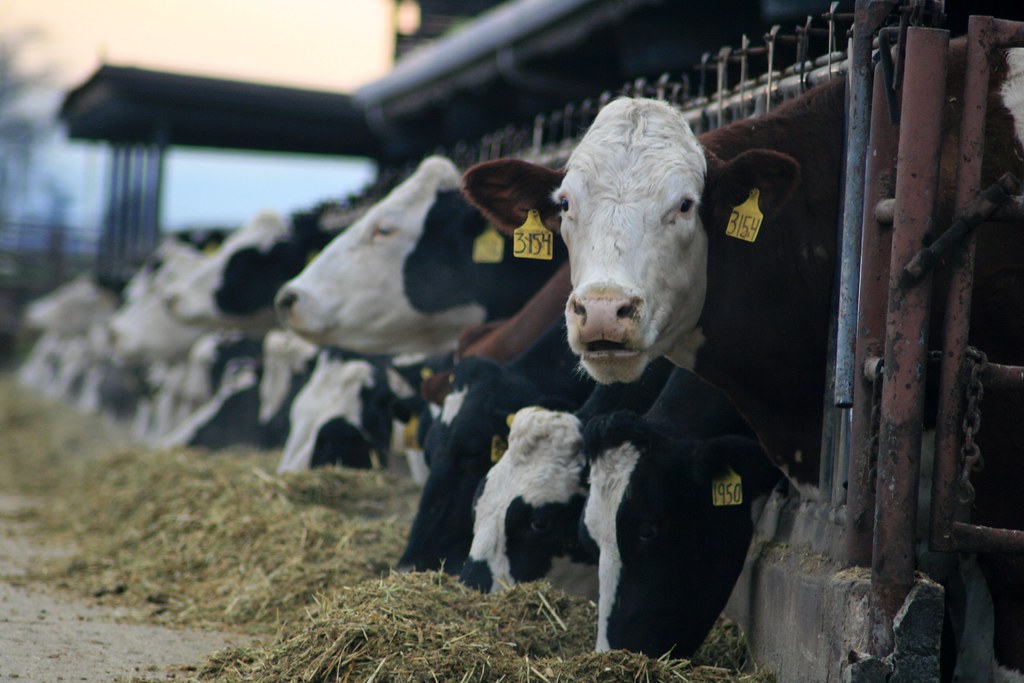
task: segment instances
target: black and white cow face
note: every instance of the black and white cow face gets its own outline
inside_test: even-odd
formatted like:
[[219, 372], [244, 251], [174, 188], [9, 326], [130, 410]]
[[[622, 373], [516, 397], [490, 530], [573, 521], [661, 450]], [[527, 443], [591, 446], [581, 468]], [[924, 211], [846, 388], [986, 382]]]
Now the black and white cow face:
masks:
[[335, 349], [328, 349], [320, 352], [312, 375], [296, 396], [291, 408], [290, 429], [277, 472], [298, 471], [329, 464], [361, 467], [382, 466], [386, 459], [398, 403], [413, 394], [412, 390], [396, 373], [377, 362]]
[[433, 420], [424, 438], [424, 453], [430, 468], [405, 552], [399, 562], [399, 568], [421, 571], [441, 569], [458, 575], [468, 554], [473, 535], [472, 503], [479, 484], [507, 443], [510, 417], [521, 408], [543, 402], [533, 384], [493, 361], [476, 357], [464, 358], [455, 368], [452, 390], [446, 398], [440, 416]]
[[311, 256], [319, 251], [332, 235], [320, 230], [315, 217], [312, 226], [298, 223], [309, 217], [301, 213], [288, 222], [274, 212], [264, 211], [228, 237], [218, 250], [209, 255], [169, 292], [165, 300], [170, 312], [184, 322], [212, 324], [264, 331], [274, 326], [273, 299], [279, 288], [289, 279], [301, 271]]
[[461, 176], [452, 162], [444, 157], [427, 157], [414, 173], [336, 239], [298, 276], [281, 289], [276, 301], [279, 317], [292, 330], [318, 344], [339, 346], [363, 353], [441, 352], [450, 348], [459, 329], [483, 321], [486, 311], [467, 295], [463, 249], [459, 244], [464, 232], [478, 233], [485, 223], [479, 213], [467, 205], [458, 192]]
[[595, 564], [579, 545], [578, 527], [587, 491], [585, 461], [581, 451], [582, 425], [573, 414], [530, 407], [517, 411], [509, 433], [508, 451], [486, 475], [474, 505], [474, 536], [468, 560], [462, 570], [461, 581], [485, 592], [497, 592], [507, 585], [544, 578], [563, 589], [597, 598], [597, 576]]
[[208, 328], [202, 325], [185, 323], [170, 315], [163, 302], [167, 293], [201, 261], [202, 254], [189, 244], [169, 236], [160, 245], [143, 266], [128, 282], [124, 291], [125, 301], [109, 320], [110, 334], [115, 353], [122, 360], [129, 363], [182, 360], [189, 352], [191, 347]]
[[[656, 657], [669, 652], [678, 657], [689, 657], [703, 641], [727, 601], [743, 565], [752, 535], [751, 501], [763, 487], [772, 470], [762, 449], [755, 441], [742, 437], [726, 436], [703, 440], [686, 439], [668, 440], [632, 413], [615, 413], [589, 422], [584, 431], [585, 448], [591, 469], [590, 491], [583, 516], [586, 531], [600, 549], [597, 650], [625, 648]], [[739, 475], [740, 485], [725, 478], [731, 470]], [[713, 487], [723, 485], [716, 500]], [[738, 492], [742, 491], [740, 504], [716, 504], [735, 503]]]

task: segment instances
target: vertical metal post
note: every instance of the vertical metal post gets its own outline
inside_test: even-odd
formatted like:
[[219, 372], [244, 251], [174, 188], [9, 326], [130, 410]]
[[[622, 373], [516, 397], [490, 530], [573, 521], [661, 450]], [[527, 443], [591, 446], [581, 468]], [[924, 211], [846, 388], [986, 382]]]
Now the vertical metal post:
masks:
[[901, 114], [904, 129], [914, 133], [900, 136], [898, 150], [895, 217], [890, 271], [879, 452], [877, 472], [875, 530], [872, 563], [872, 601], [871, 650], [875, 655], [888, 655], [893, 649], [892, 620], [913, 585], [915, 564], [914, 544], [925, 376], [927, 363], [927, 334], [931, 281], [930, 275], [911, 286], [904, 283], [901, 269], [917, 251], [931, 240], [938, 185], [941, 136], [941, 112], [945, 95], [946, 68], [949, 34], [944, 30], [913, 27], [908, 30], [906, 67]]
[[851, 420], [852, 442], [847, 494], [847, 523], [845, 534], [846, 561], [849, 565], [870, 566], [874, 527], [875, 498], [871, 477], [874, 383], [865, 373], [868, 360], [873, 357], [882, 358], [884, 351], [886, 304], [892, 234], [891, 228], [878, 222], [875, 217], [875, 207], [880, 200], [891, 198], [894, 191], [895, 167], [899, 128], [890, 121], [886, 104], [885, 82], [880, 64], [875, 67], [870, 139], [866, 167], [861, 264], [858, 301], [854, 396]]
[[[973, 231], [963, 245], [949, 254], [951, 275], [944, 326], [943, 362], [941, 370], [931, 514], [930, 545], [934, 550], [952, 550], [955, 546], [952, 536], [952, 524], [956, 519], [958, 508], [956, 488], [961, 440], [960, 421], [964, 408], [963, 382], [959, 381], [967, 343], [974, 269], [975, 239]], [[958, 154], [959, 162], [955, 206], [957, 216], [974, 198], [980, 189], [988, 90], [989, 70], [987, 55], [990, 45], [991, 17], [970, 17], [969, 24], [964, 100]]]
[[843, 197], [838, 304], [833, 400], [836, 407], [849, 407], [853, 404], [854, 362], [854, 339], [856, 335], [857, 285], [860, 256], [866, 156], [871, 110], [872, 78], [871, 53], [873, 32], [889, 12], [890, 6], [884, 3], [872, 3], [867, 0], [857, 0], [848, 60], [847, 83], [848, 102], [846, 139], [845, 186]]

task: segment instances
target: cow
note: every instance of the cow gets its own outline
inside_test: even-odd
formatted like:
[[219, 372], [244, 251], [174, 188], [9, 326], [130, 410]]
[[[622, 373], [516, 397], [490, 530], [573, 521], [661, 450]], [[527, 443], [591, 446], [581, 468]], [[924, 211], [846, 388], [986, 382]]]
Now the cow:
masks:
[[[567, 259], [563, 245], [555, 244], [549, 260], [513, 258], [513, 241], [488, 228], [481, 214], [465, 202], [459, 191], [460, 173], [448, 158], [434, 156], [423, 159], [416, 171], [339, 236], [295, 278], [282, 287], [275, 300], [281, 323], [317, 345], [335, 345], [363, 354], [438, 353], [451, 352], [457, 333], [468, 325], [512, 315]], [[489, 240], [497, 242], [488, 249], [478, 248]]]
[[598, 650], [628, 649], [659, 657], [670, 652], [673, 657], [689, 657], [700, 646], [725, 605], [744, 565], [756, 520], [770, 491], [783, 479], [780, 471], [771, 464], [749, 427], [722, 392], [686, 369], [676, 368], [654, 405], [643, 417], [628, 411], [617, 411], [589, 421], [583, 431], [583, 449], [590, 467], [590, 486], [583, 517], [582, 537], [591, 539], [599, 554]]
[[480, 357], [463, 358], [455, 367], [453, 384], [438, 417], [432, 420], [423, 440], [424, 455], [430, 468], [405, 550], [398, 564], [399, 570], [431, 570], [443, 568], [447, 573], [458, 575], [467, 556], [472, 539], [472, 501], [479, 482], [507, 446], [510, 417], [518, 410], [533, 405], [562, 410], [573, 410], [586, 399], [594, 384], [576, 371], [574, 359], [565, 346], [563, 322], [559, 321], [525, 352], [509, 363], [502, 364]]
[[[664, 103], [643, 99], [619, 99], [604, 107], [561, 171], [509, 159], [487, 162], [467, 171], [463, 191], [499, 227], [508, 231], [523, 222], [527, 211], [535, 209], [548, 228], [560, 232], [569, 250], [573, 287], [566, 309], [569, 343], [587, 371], [601, 382], [634, 378], [652, 358], [663, 355], [723, 388], [753, 428], [772, 459], [806, 497], [816, 498], [826, 352], [837, 250], [836, 233], [844, 108], [844, 80], [836, 78], [759, 118], [736, 122], [696, 138], [679, 113]], [[1024, 364], [1024, 247], [1019, 224], [987, 224], [979, 227], [970, 343], [989, 352], [990, 361]], [[986, 392], [986, 426], [978, 436], [989, 467], [973, 475], [978, 498], [971, 515], [978, 524], [1024, 529], [1024, 510], [1008, 504], [1021, 481], [1020, 390]], [[982, 186], [990, 185], [1004, 172], [1024, 173], [1024, 51], [994, 55], [986, 124]], [[1024, 559], [989, 553], [978, 558], [995, 602], [995, 655], [1001, 666], [1024, 673]], [[942, 112], [944, 136], [938, 226], [950, 225], [957, 133], [962, 104], [965, 40], [951, 41], [946, 104]], [[730, 218], [753, 200], [764, 217], [756, 235], [730, 225]], [[943, 273], [938, 272], [933, 325], [941, 319]]]
[[580, 546], [578, 528], [587, 490], [589, 471], [581, 448], [584, 423], [600, 415], [626, 408], [640, 413], [648, 409], [668, 379], [670, 364], [662, 359], [651, 364], [636, 383], [598, 385], [575, 414], [530, 406], [517, 412], [509, 429], [508, 450], [483, 478], [473, 503], [473, 541], [459, 580], [484, 592], [497, 592], [505, 586], [544, 578], [560, 588], [597, 599], [597, 561]]
[[308, 381], [298, 392], [291, 406], [289, 432], [278, 468], [279, 473], [302, 470], [329, 465], [380, 469], [388, 465], [394, 422], [408, 423], [417, 410], [415, 390], [390, 365], [390, 359], [381, 357], [366, 357], [332, 347], [319, 350], [315, 366]]
[[[510, 361], [524, 351], [561, 317], [571, 286], [568, 263], [564, 263], [546, 283], [511, 317], [505, 320], [483, 323], [463, 329], [458, 335], [455, 359], [470, 356], [480, 356], [500, 362]], [[419, 389], [425, 399], [437, 405], [442, 404], [451, 387], [451, 369], [423, 378]]]
[[342, 228], [337, 224], [338, 206], [326, 201], [308, 212], [295, 212], [288, 221], [274, 211], [261, 211], [242, 227], [232, 233], [196, 267], [166, 294], [165, 303], [171, 313], [183, 322], [236, 328], [255, 336], [260, 336], [277, 326], [272, 301], [280, 286], [301, 271], [306, 265]]
[[263, 360], [263, 370], [259, 387], [259, 421], [262, 435], [261, 444], [263, 448], [282, 448], [290, 430], [290, 411], [296, 396], [312, 375], [319, 348], [287, 330], [272, 330], [265, 335], [262, 354]]

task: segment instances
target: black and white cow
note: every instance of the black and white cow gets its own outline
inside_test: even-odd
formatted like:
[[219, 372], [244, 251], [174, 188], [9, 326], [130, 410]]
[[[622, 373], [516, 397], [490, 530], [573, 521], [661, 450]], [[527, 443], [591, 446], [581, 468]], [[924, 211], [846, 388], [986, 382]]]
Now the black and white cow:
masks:
[[277, 326], [273, 310], [273, 299], [281, 285], [300, 272], [306, 265], [341, 229], [333, 220], [335, 205], [325, 202], [309, 212], [295, 213], [288, 221], [272, 211], [262, 211], [246, 224], [229, 235], [220, 247], [204, 259], [190, 274], [175, 285], [165, 298], [165, 304], [174, 316], [187, 323], [239, 328], [254, 334], [262, 334]]
[[[513, 239], [488, 228], [485, 219], [460, 195], [460, 172], [448, 158], [427, 157], [415, 172], [335, 239], [300, 275], [283, 287], [275, 300], [280, 320], [292, 330], [319, 345], [335, 345], [365, 354], [439, 353], [453, 350], [458, 333], [467, 326], [513, 315], [557, 270], [566, 258], [565, 247], [555, 240], [551, 261], [513, 258]], [[474, 246], [480, 238], [498, 241], [488, 258], [474, 257]]]
[[272, 330], [265, 335], [263, 346], [263, 370], [259, 387], [259, 421], [261, 429], [263, 448], [282, 448], [290, 431], [290, 414], [292, 405], [300, 390], [309, 380], [316, 362], [319, 348], [287, 330]]
[[597, 599], [597, 560], [579, 546], [579, 524], [586, 496], [589, 471], [581, 448], [583, 427], [590, 419], [620, 409], [644, 412], [658, 396], [670, 373], [671, 364], [663, 360], [651, 364], [637, 382], [598, 385], [578, 411], [572, 413], [529, 407], [517, 412], [510, 428], [507, 453], [487, 472], [474, 501], [473, 542], [460, 578], [466, 584], [486, 592], [497, 592], [504, 586], [544, 578], [563, 589]]
[[673, 373], [654, 406], [643, 417], [622, 410], [590, 421], [584, 429], [583, 447], [590, 465], [590, 486], [583, 519], [584, 534], [599, 551], [598, 651], [625, 648], [657, 657], [669, 652], [676, 657], [689, 657], [703, 641], [724, 606], [741, 571], [753, 533], [754, 519], [771, 490], [782, 479], [747, 425], [723, 393], [681, 367]]
[[472, 501], [480, 481], [506, 448], [511, 416], [522, 408], [534, 405], [563, 410], [576, 409], [587, 397], [595, 385], [579, 373], [564, 340], [565, 328], [560, 320], [525, 352], [505, 365], [480, 357], [463, 358], [455, 367], [452, 390], [446, 398], [439, 416], [432, 421], [423, 441], [424, 453], [430, 468], [406, 548], [399, 562], [399, 569], [428, 570], [443, 568], [447, 573], [458, 574], [468, 554], [472, 539]]
[[415, 391], [390, 365], [390, 359], [382, 357], [366, 357], [331, 347], [320, 351], [310, 378], [297, 394], [290, 410], [290, 429], [277, 472], [299, 471], [319, 466], [334, 465], [362, 468], [380, 468], [387, 465], [396, 420], [406, 424], [421, 406]]

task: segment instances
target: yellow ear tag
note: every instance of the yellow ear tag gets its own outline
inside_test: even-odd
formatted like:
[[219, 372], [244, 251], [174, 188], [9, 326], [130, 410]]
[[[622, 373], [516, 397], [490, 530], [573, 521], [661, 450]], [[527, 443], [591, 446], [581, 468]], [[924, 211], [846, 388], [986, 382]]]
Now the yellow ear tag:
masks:
[[509, 413], [506, 419], [506, 423], [509, 428], [511, 428], [512, 424], [513, 421], [516, 415], [516, 413]]
[[474, 240], [473, 244], [472, 261], [476, 263], [498, 263], [502, 262], [504, 256], [505, 240], [493, 225], [488, 225], [486, 229]]
[[428, 367], [423, 367], [420, 371], [420, 376], [422, 382], [428, 379], [433, 376], [434, 372]]
[[220, 244], [215, 242], [210, 242], [205, 246], [203, 250], [203, 254], [208, 257], [214, 255], [220, 249]]
[[491, 448], [491, 460], [492, 464], [496, 463], [501, 460], [508, 448], [506, 441], [499, 435], [495, 435], [492, 437]]
[[732, 506], [741, 505], [743, 501], [742, 478], [731, 467], [722, 475], [712, 479], [712, 498], [713, 506]]
[[521, 258], [547, 260], [553, 260], [553, 233], [545, 227], [541, 221], [537, 209], [529, 210], [526, 222], [514, 231], [514, 257]]
[[310, 263], [320, 254], [321, 250], [313, 250], [308, 253], [306, 261], [307, 266]]
[[418, 422], [419, 421], [418, 416], [413, 415], [408, 422], [404, 425], [403, 432], [403, 445], [405, 448], [418, 449], [419, 445], [417, 440]]
[[730, 216], [725, 235], [753, 243], [756, 239], [763, 220], [763, 214], [758, 207], [759, 190], [755, 188], [751, 190], [747, 199], [742, 203], [734, 208]]

